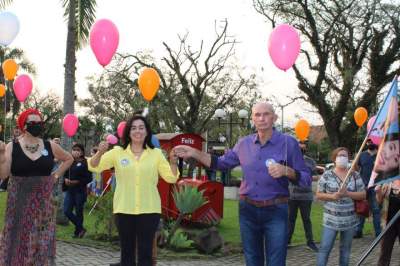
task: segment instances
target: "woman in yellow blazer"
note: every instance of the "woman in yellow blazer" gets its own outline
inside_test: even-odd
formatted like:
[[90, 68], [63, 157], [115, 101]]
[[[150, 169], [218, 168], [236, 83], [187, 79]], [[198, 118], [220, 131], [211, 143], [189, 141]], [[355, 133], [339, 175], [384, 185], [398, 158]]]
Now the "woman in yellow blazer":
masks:
[[154, 147], [151, 141], [152, 134], [150, 126], [144, 117], [139, 115], [135, 115], [128, 120], [122, 137], [123, 147], [116, 147], [108, 152], [108, 145], [105, 141], [99, 144], [98, 152], [89, 160], [89, 171], [98, 172], [114, 167], [116, 179], [116, 188], [113, 201], [113, 212], [116, 218], [116, 223], [120, 239], [121, 253], [121, 266], [128, 266], [136, 265], [135, 251], [137, 238], [138, 261], [138, 265], [143, 266], [152, 265], [152, 245], [154, 236], [160, 219], [161, 211], [161, 202], [157, 186], [159, 174], [166, 181], [170, 183], [175, 183], [178, 178], [177, 161], [177, 157], [172, 150], [169, 157], [170, 162], [167, 161], [160, 149]]

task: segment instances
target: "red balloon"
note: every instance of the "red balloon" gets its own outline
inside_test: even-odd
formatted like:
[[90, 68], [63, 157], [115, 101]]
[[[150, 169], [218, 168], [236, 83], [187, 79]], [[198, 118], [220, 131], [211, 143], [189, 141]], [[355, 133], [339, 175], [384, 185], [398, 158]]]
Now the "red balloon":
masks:
[[74, 136], [76, 133], [79, 126], [79, 121], [75, 114], [68, 114], [64, 117], [63, 122], [63, 129], [66, 134], [70, 137]]
[[30, 94], [32, 90], [32, 81], [29, 75], [23, 74], [21, 75], [19, 75], [15, 80], [13, 84], [13, 88], [16, 96], [17, 98], [21, 103], [25, 101], [26, 99]]
[[107, 19], [101, 19], [96, 21], [92, 28], [90, 32], [90, 45], [94, 54], [95, 54], [97, 60], [103, 67], [109, 64], [111, 60], [117, 49], [119, 42], [119, 33], [117, 28], [113, 22]]
[[126, 125], [126, 121], [123, 121], [119, 123], [117, 129], [117, 133], [119, 138], [122, 138], [124, 130]]

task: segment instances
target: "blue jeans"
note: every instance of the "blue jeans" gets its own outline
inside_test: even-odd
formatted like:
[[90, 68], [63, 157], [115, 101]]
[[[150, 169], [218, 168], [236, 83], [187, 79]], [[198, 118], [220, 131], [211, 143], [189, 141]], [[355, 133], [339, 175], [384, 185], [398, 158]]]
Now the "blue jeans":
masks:
[[345, 266], [349, 265], [350, 256], [351, 252], [351, 246], [354, 233], [354, 229], [352, 228], [345, 231], [339, 231], [332, 229], [328, 228], [324, 226], [323, 229], [321, 242], [319, 251], [317, 257], [317, 266], [323, 266], [327, 265], [329, 255], [333, 247], [338, 232], [340, 232], [340, 245], [339, 250], [340, 248], [339, 261], [339, 266]]
[[239, 219], [241, 238], [245, 256], [246, 266], [260, 266], [264, 265], [273, 266], [284, 266], [286, 261], [288, 228], [288, 204], [281, 204], [264, 207], [257, 207], [242, 200], [239, 200]]
[[[83, 230], [83, 214], [84, 204], [86, 201], [86, 193], [79, 192], [73, 191], [74, 192], [68, 191], [65, 193], [64, 204], [64, 213], [67, 218], [75, 225], [75, 230], [74, 234], [77, 235]], [[74, 207], [75, 209], [75, 215], [73, 212]]]
[[[369, 208], [372, 214], [373, 218], [373, 222], [375, 234], [376, 238], [381, 232], [381, 207], [378, 203], [376, 199], [376, 193], [374, 189], [375, 188], [372, 188], [367, 190], [367, 197], [369, 205]], [[362, 233], [364, 224], [365, 222], [365, 217], [359, 217], [360, 221], [360, 222], [357, 229], [357, 233]]]

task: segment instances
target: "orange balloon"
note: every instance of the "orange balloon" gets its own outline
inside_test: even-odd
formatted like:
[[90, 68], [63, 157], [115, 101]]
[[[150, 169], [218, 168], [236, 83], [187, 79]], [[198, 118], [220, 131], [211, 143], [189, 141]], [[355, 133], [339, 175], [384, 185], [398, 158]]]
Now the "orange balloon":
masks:
[[355, 122], [359, 128], [360, 127], [366, 122], [366, 121], [368, 117], [368, 113], [365, 107], [359, 107], [355, 110], [354, 115]]
[[150, 102], [155, 96], [157, 93], [159, 89], [160, 83], [160, 78], [156, 70], [152, 68], [145, 68], [140, 75], [138, 81], [139, 88], [141, 93], [145, 100]]
[[18, 64], [12, 59], [8, 59], [4, 61], [2, 65], [4, 76], [6, 80], [13, 80], [18, 70]]
[[308, 122], [306, 120], [302, 119], [298, 121], [295, 126], [295, 132], [297, 137], [300, 141], [304, 141], [308, 138], [310, 130], [310, 126]]
[[5, 88], [6, 87], [2, 84], [0, 84], [0, 98], [4, 96], [5, 94], [5, 90], [6, 92]]

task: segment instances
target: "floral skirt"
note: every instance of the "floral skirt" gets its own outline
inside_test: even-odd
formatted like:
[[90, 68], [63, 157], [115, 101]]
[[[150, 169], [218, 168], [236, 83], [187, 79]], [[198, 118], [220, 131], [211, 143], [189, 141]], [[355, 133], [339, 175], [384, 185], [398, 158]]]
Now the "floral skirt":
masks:
[[9, 181], [7, 205], [5, 215], [5, 221], [3, 231], [0, 237], [0, 266], [46, 266], [55, 265], [55, 237], [56, 205], [52, 195], [54, 180], [53, 176], [34, 176], [28, 177], [12, 176]]

